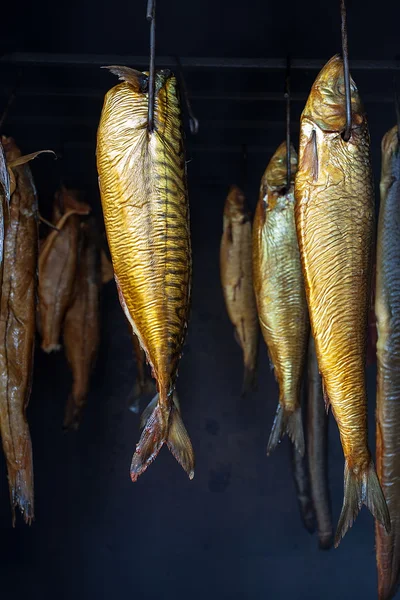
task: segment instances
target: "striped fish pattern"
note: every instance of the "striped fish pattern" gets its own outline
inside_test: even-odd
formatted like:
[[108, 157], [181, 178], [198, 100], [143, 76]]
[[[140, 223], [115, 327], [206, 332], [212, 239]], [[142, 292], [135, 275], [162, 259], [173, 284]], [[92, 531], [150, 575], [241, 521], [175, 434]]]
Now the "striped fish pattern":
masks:
[[176, 79], [169, 71], [157, 71], [155, 85], [155, 114], [153, 131], [148, 130], [148, 75], [123, 67], [109, 67], [123, 82], [110, 90], [106, 95], [98, 131], [97, 146], [97, 162], [101, 195], [107, 234], [121, 306], [146, 355], [157, 383], [158, 401], [145, 426], [131, 464], [131, 477], [134, 482], [157, 455], [164, 442], [189, 475], [193, 477], [194, 459], [192, 447], [180, 416], [180, 411], [173, 401], [172, 396], [186, 332], [190, 304], [191, 254], [188, 201], [181, 115]]

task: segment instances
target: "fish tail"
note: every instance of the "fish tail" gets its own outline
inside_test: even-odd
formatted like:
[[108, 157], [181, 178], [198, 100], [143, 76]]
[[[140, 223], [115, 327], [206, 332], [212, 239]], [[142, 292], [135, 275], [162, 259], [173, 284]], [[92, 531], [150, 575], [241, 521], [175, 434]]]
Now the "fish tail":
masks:
[[255, 390], [256, 384], [256, 370], [248, 365], [244, 365], [244, 374], [243, 381], [242, 390], [241, 394], [243, 397], [251, 391]]
[[81, 423], [83, 410], [84, 406], [86, 403], [86, 393], [77, 395], [73, 393], [71, 393], [68, 398], [65, 410], [64, 416], [63, 429], [65, 432], [70, 431], [77, 431]]
[[33, 480], [33, 474], [31, 456], [30, 454], [25, 468], [17, 469], [10, 465], [8, 467], [8, 478], [10, 494], [10, 499], [12, 514], [12, 521], [14, 527], [15, 525], [16, 518], [15, 509], [18, 507], [24, 519], [26, 524], [30, 525], [34, 517], [34, 503]]
[[131, 477], [132, 481], [136, 481], [137, 479], [155, 459], [164, 443], [166, 443], [170, 451], [187, 473], [191, 480], [194, 475], [194, 455], [192, 446], [188, 435], [182, 420], [179, 409], [174, 403], [168, 413], [160, 407], [157, 395], [151, 402], [145, 412], [150, 413], [145, 423], [143, 431], [131, 464]]
[[390, 518], [388, 509], [386, 503], [375, 469], [373, 462], [371, 460], [367, 469], [361, 474], [356, 474], [350, 469], [346, 459], [344, 473], [344, 501], [335, 536], [335, 547], [337, 547], [347, 531], [353, 524], [363, 504], [365, 504], [377, 521], [383, 525], [388, 534], [390, 531]]
[[302, 420], [301, 407], [296, 408], [294, 412], [289, 411], [283, 407], [279, 402], [267, 447], [267, 455], [269, 455], [276, 447], [281, 440], [283, 436], [287, 433], [295, 447], [302, 457], [304, 456], [305, 448], [304, 436]]

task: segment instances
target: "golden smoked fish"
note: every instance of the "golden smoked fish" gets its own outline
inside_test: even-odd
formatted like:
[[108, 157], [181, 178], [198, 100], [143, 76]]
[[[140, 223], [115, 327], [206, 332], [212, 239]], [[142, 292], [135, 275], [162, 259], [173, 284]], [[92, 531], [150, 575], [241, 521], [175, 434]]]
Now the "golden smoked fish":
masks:
[[155, 81], [155, 95], [154, 128], [150, 132], [148, 124], [148, 75], [125, 67], [109, 67], [123, 82], [110, 90], [106, 95], [97, 136], [97, 164], [105, 224], [121, 306], [146, 355], [157, 383], [158, 397], [155, 407], [146, 423], [131, 463], [131, 477], [134, 482], [156, 457], [164, 442], [192, 479], [194, 472], [194, 456], [192, 447], [178, 409], [174, 403], [172, 397], [188, 321], [191, 275], [191, 253], [186, 175], [181, 115], [176, 78], [168, 71], [157, 71]]
[[293, 146], [291, 150], [291, 169], [292, 177], [289, 190], [287, 187], [286, 155], [286, 141], [279, 146], [271, 160], [262, 178], [259, 199], [254, 220], [253, 243], [253, 256], [254, 284], [260, 324], [279, 387], [279, 402], [267, 449], [268, 455], [276, 446], [286, 432], [300, 454], [304, 456], [304, 437], [300, 401], [301, 387], [307, 349], [309, 325], [303, 278], [295, 227], [293, 182], [297, 164], [297, 157]]
[[66, 311], [72, 299], [79, 249], [81, 216], [90, 213], [90, 206], [80, 201], [78, 191], [62, 189], [56, 193], [53, 211], [54, 215], [53, 223], [56, 228], [50, 232], [40, 249], [39, 262], [39, 307], [40, 331], [42, 338], [42, 349], [48, 353], [60, 349], [59, 340], [62, 326]]
[[67, 359], [72, 370], [73, 380], [72, 390], [68, 399], [64, 419], [64, 430], [77, 430], [80, 424], [89, 389], [90, 378], [95, 362], [100, 339], [100, 289], [102, 284], [101, 277], [101, 261], [99, 237], [94, 220], [90, 219], [87, 223], [82, 224], [81, 231], [82, 239], [74, 285], [74, 291], [72, 303], [68, 308], [65, 317], [63, 335]]
[[397, 125], [385, 134], [382, 143], [382, 168], [380, 188], [381, 198], [378, 227], [376, 278], [376, 299], [375, 304], [378, 336], [377, 345], [377, 397], [376, 420], [376, 450], [377, 470], [389, 510], [391, 521], [391, 531], [388, 535], [380, 524], [376, 522], [376, 552], [378, 571], [378, 600], [388, 600], [394, 596], [398, 587], [400, 576], [400, 146]]
[[225, 302], [229, 317], [235, 329], [235, 337], [243, 351], [244, 367], [244, 378], [242, 390], [243, 395], [253, 388], [255, 384], [259, 329], [256, 303], [253, 289], [252, 246], [252, 236], [250, 216], [244, 195], [238, 187], [233, 185], [230, 189], [225, 203], [223, 221], [223, 232], [220, 250], [220, 268], [222, 285]]
[[310, 336], [308, 355], [307, 397], [307, 447], [311, 492], [317, 524], [319, 544], [319, 549], [329, 549], [333, 543], [333, 533], [328, 482], [328, 458], [327, 454], [328, 438], [328, 416], [326, 412], [324, 403], [321, 378], [319, 372], [313, 337]]
[[342, 136], [345, 126], [345, 107], [343, 63], [339, 56], [334, 56], [325, 66], [316, 78], [301, 118], [300, 151], [295, 187], [296, 203], [296, 222], [311, 322], [319, 367], [325, 390], [338, 425], [345, 458], [344, 483], [344, 501], [335, 538], [336, 547], [355, 519], [363, 503], [389, 530], [391, 522], [367, 443], [367, 405], [365, 377], [367, 322], [370, 299], [370, 282], [374, 224], [374, 195], [371, 169], [368, 128], [365, 114], [355, 83], [351, 81], [352, 120], [351, 137], [347, 143]]
[[6, 218], [3, 271], [0, 306], [0, 430], [4, 453], [6, 458], [13, 522], [15, 522], [15, 507], [19, 508], [26, 522], [30, 524], [34, 516], [34, 495], [32, 449], [29, 428], [26, 417], [26, 409], [30, 398], [32, 377], [34, 348], [37, 282], [38, 236], [38, 217], [37, 196], [30, 169], [25, 163], [35, 157], [38, 153], [22, 157], [20, 152], [13, 139], [3, 136], [2, 140], [11, 182], [11, 197], [9, 207], [5, 214]]

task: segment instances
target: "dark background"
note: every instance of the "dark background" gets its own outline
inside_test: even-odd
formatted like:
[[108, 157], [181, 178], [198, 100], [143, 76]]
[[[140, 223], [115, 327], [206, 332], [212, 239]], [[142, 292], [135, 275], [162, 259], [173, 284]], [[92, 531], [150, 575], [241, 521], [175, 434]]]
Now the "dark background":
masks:
[[[192, 315], [178, 385], [184, 419], [196, 452], [196, 476], [191, 483], [166, 449], [135, 485], [129, 481], [129, 464], [138, 436], [138, 417], [127, 410], [127, 400], [135, 375], [130, 337], [112, 282], [103, 291], [102, 344], [84, 421], [78, 434], [63, 435], [60, 425], [71, 379], [63, 355], [36, 354], [33, 390], [28, 414], [33, 438], [36, 494], [36, 521], [29, 529], [18, 519], [16, 530], [12, 530], [4, 460], [0, 470], [0, 579], [3, 598], [117, 599], [299, 599], [376, 598], [373, 521], [365, 508], [337, 551], [319, 552], [316, 538], [302, 529], [290, 470], [287, 439], [268, 460], [265, 451], [277, 401], [277, 387], [268, 364], [265, 346], [261, 343], [258, 392], [242, 400], [239, 395], [242, 375], [241, 355], [224, 308], [219, 279], [219, 251], [223, 203], [230, 183], [243, 184], [251, 207], [255, 207], [260, 177], [274, 150], [284, 138], [284, 70], [215, 68], [183, 69], [201, 131], [195, 138], [188, 133], [187, 152], [194, 260]], [[145, 20], [146, 1], [101, 3], [89, 2], [9, 4], [4, 10], [0, 43], [0, 100], [3, 107], [19, 75], [19, 86], [5, 128], [26, 153], [50, 147], [62, 157], [56, 162], [45, 156], [32, 163], [43, 216], [49, 216], [53, 193], [61, 180], [84, 189], [95, 213], [101, 218], [95, 163], [95, 135], [105, 91], [117, 82], [113, 76], [95, 66], [27, 64], [27, 56], [16, 62], [14, 52], [147, 56], [149, 27]], [[322, 63], [340, 50], [339, 5], [338, 1], [232, 2], [225, 0], [159, 1], [157, 9], [157, 50], [158, 56], [260, 58], [318, 59]], [[350, 59], [392, 61], [399, 51], [399, 2], [377, 2], [348, 2]], [[380, 139], [395, 120], [392, 99], [392, 70], [351, 70], [365, 103], [370, 122], [375, 178], [379, 182]], [[330, 416], [330, 477], [334, 524], [338, 519], [342, 498], [343, 459], [336, 426]], [[299, 116], [317, 70], [293, 70], [293, 138], [297, 142]], [[368, 370], [370, 405], [370, 440], [374, 447], [374, 368]], [[242, 145], [247, 145], [247, 175], [245, 179]]]

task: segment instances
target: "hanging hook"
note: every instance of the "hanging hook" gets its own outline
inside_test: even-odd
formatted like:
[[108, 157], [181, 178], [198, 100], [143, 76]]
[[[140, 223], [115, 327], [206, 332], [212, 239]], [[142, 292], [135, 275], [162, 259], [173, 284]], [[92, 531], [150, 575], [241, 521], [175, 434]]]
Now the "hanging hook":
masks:
[[154, 115], [155, 93], [155, 28], [156, 30], [155, 14], [156, 0], [148, 0], [147, 7], [147, 13], [146, 17], [150, 24], [150, 54], [149, 75], [148, 108], [148, 129], [150, 133], [154, 130]]
[[351, 103], [351, 98], [350, 75], [349, 69], [348, 48], [347, 26], [346, 11], [345, 0], [341, 0], [341, 24], [342, 46], [342, 52], [344, 71], [345, 100], [346, 116], [346, 125], [342, 137], [346, 142], [350, 139], [352, 122]]
[[286, 146], [287, 180], [287, 190], [290, 191], [291, 179], [291, 147], [290, 124], [290, 107], [291, 109], [290, 100], [290, 69], [291, 65], [290, 61], [290, 57], [288, 54], [287, 58], [287, 62], [285, 84], [285, 90], [284, 97], [286, 100]]
[[197, 134], [199, 129], [199, 123], [194, 114], [191, 105], [185, 79], [183, 73], [182, 65], [179, 57], [177, 55], [175, 58], [177, 66], [177, 69], [181, 87], [187, 110], [189, 117], [189, 124], [190, 130], [193, 135]]

